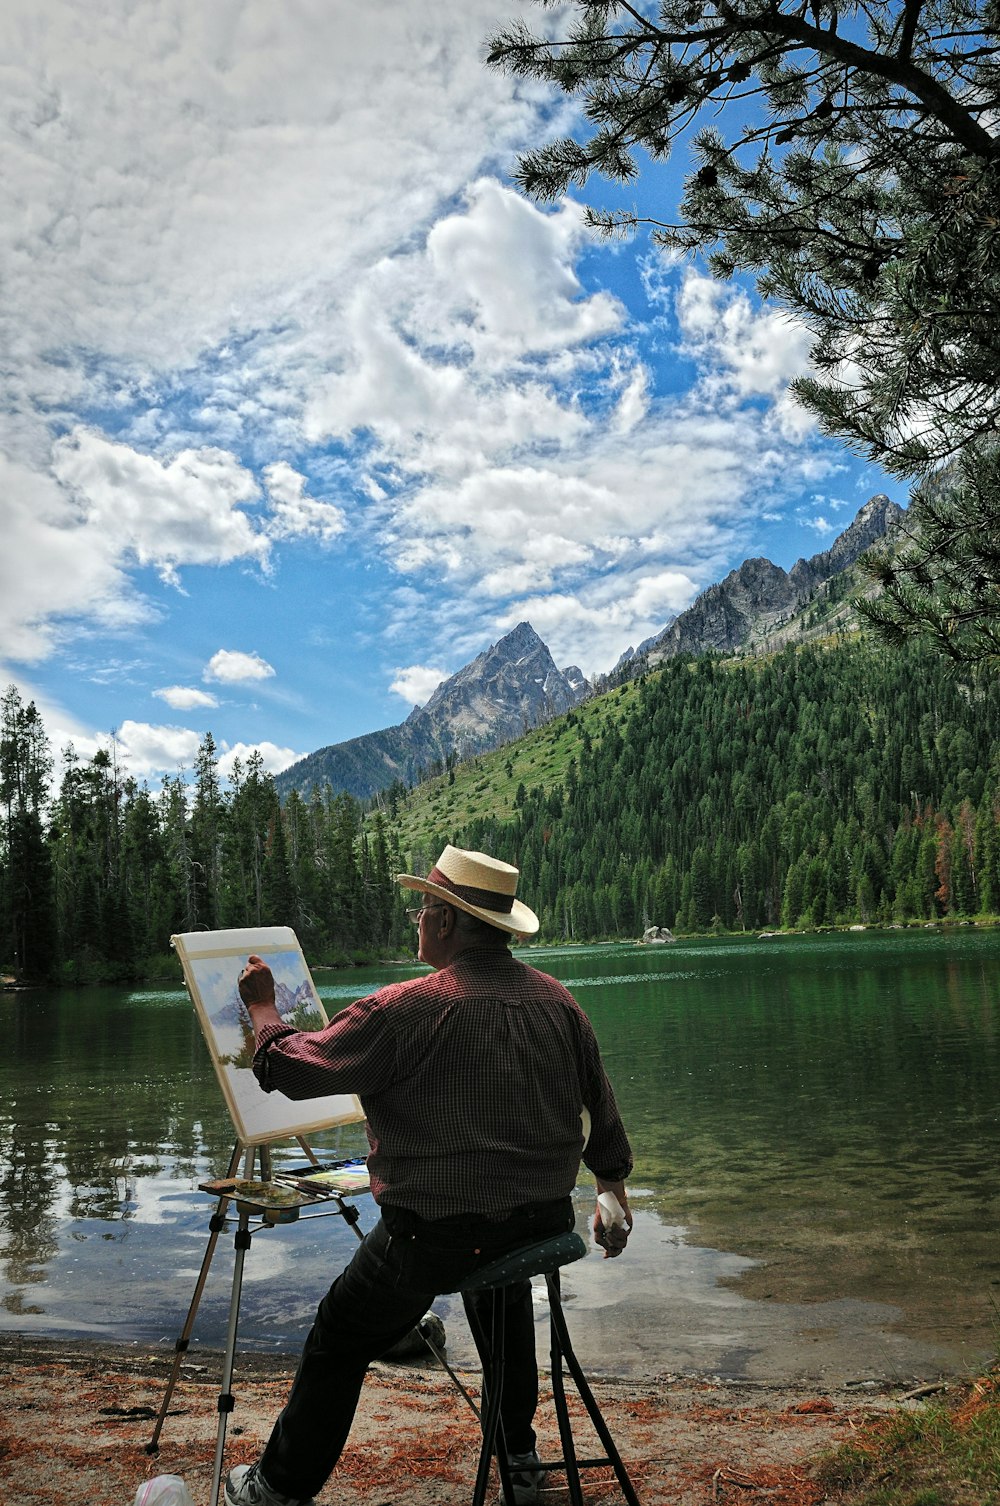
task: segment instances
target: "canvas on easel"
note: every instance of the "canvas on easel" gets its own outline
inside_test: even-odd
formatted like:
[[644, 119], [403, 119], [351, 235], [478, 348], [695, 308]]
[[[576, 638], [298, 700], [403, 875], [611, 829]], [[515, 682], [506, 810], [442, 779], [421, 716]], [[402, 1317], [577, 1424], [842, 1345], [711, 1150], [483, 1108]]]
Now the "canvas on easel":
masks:
[[238, 994], [238, 977], [251, 953], [264, 959], [274, 975], [277, 1009], [283, 1020], [300, 1030], [319, 1030], [329, 1023], [295, 933], [288, 927], [255, 928], [177, 934], [172, 938], [239, 1141], [247, 1148], [287, 1137], [300, 1137], [326, 1128], [365, 1118], [360, 1102], [354, 1094], [337, 1094], [305, 1100], [291, 1100], [278, 1091], [264, 1093], [253, 1073], [254, 1036], [249, 1016]]

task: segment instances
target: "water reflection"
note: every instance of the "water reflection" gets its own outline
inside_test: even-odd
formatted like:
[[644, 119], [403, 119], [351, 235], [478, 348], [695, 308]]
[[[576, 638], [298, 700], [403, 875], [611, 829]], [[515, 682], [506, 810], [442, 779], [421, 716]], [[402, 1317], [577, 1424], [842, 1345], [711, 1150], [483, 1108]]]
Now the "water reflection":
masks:
[[[887, 934], [763, 942], [723, 941], [651, 951], [625, 947], [539, 952], [529, 958], [568, 982], [594, 1020], [637, 1152], [634, 1204], [641, 1213], [627, 1262], [583, 1262], [570, 1293], [587, 1331], [582, 1350], [593, 1364], [616, 1345], [616, 1368], [794, 1374], [842, 1369], [911, 1374], [972, 1365], [992, 1350], [1000, 1180], [995, 1154], [1000, 1098], [996, 980], [1000, 936], [968, 932], [952, 936]], [[192, 1009], [182, 989], [93, 990], [55, 995], [39, 991], [0, 998], [8, 1052], [0, 1070], [0, 1261], [4, 1287], [0, 1327], [173, 1342], [206, 1244], [209, 1206], [196, 1183], [228, 1165], [234, 1135]], [[354, 1238], [339, 1219], [267, 1233], [268, 1260], [248, 1262], [240, 1341], [279, 1348], [297, 1342], [329, 1277], [350, 1256]], [[222, 1341], [230, 1270], [226, 1250], [210, 1282], [196, 1331], [202, 1343]], [[329, 1012], [400, 971], [368, 970], [317, 978]], [[325, 1140], [351, 1154], [364, 1148], [361, 1126], [348, 1126]], [[589, 1194], [580, 1188], [580, 1222], [585, 1224]]]

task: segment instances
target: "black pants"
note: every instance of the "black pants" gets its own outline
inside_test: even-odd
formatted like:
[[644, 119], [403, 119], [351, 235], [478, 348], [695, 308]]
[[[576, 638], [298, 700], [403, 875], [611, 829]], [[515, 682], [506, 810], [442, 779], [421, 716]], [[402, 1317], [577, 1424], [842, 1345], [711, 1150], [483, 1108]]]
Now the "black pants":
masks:
[[[508, 1251], [571, 1230], [574, 1222], [571, 1200], [527, 1205], [499, 1223], [467, 1218], [427, 1222], [403, 1210], [388, 1208], [321, 1302], [305, 1346], [287, 1403], [276, 1422], [260, 1463], [263, 1475], [273, 1490], [305, 1501], [320, 1490], [334, 1468], [348, 1436], [368, 1366], [409, 1332], [437, 1295], [457, 1290], [468, 1276]], [[537, 1368], [530, 1282], [525, 1281], [510, 1290], [507, 1303], [506, 1366], [501, 1411], [508, 1451], [519, 1454], [534, 1448], [533, 1416], [537, 1405]], [[491, 1299], [489, 1293], [474, 1298], [476, 1310], [488, 1330]]]

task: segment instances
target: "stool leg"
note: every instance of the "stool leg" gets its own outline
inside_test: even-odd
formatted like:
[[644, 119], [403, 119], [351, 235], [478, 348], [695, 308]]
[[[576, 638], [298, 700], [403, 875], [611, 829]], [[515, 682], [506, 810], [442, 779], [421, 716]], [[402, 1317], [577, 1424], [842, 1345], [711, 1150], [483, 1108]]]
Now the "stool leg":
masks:
[[483, 1366], [483, 1395], [481, 1405], [482, 1440], [475, 1486], [471, 1506], [484, 1506], [488, 1486], [491, 1458], [495, 1452], [504, 1497], [509, 1503], [514, 1501], [504, 1430], [500, 1411], [505, 1367], [505, 1288], [495, 1288], [492, 1292], [491, 1315], [491, 1335], [486, 1334], [468, 1298], [462, 1297], [472, 1333]]
[[[629, 1506], [640, 1506], [640, 1502], [596, 1400], [574, 1352], [562, 1308], [558, 1276], [557, 1272], [546, 1277], [550, 1306], [550, 1324], [553, 1337], [553, 1372], [554, 1394], [557, 1365], [556, 1349], [565, 1362], [616, 1475], [623, 1497]], [[559, 1391], [562, 1395], [562, 1411], [557, 1407], [562, 1432], [565, 1401], [562, 1383], [561, 1364], [559, 1364]], [[572, 1494], [572, 1483], [569, 1489], [574, 1506], [581, 1506], [580, 1498]], [[567, 1457], [567, 1463], [572, 1445], [570, 1441]], [[567, 1432], [569, 1425], [568, 1412], [566, 1414]], [[573, 1457], [575, 1471], [575, 1451]]]
[[560, 1283], [558, 1270], [546, 1276], [550, 1313], [550, 1355], [553, 1402], [558, 1424], [569, 1497], [572, 1506], [584, 1506], [576, 1452], [566, 1398], [563, 1376], [564, 1341], [567, 1337], [564, 1321], [557, 1325], [555, 1314], [562, 1316]]

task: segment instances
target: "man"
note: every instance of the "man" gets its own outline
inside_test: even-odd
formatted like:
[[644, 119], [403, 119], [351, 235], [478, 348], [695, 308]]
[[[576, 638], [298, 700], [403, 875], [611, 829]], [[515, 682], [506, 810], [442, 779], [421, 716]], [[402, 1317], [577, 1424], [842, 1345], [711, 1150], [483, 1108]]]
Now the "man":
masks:
[[[388, 987], [347, 1007], [320, 1033], [296, 1032], [277, 1015], [271, 971], [253, 956], [238, 983], [255, 1031], [254, 1071], [263, 1088], [298, 1100], [347, 1090], [358, 1094], [366, 1113], [371, 1189], [382, 1215], [320, 1305], [285, 1407], [258, 1464], [234, 1468], [225, 1484], [227, 1506], [308, 1506], [335, 1466], [348, 1435], [368, 1365], [412, 1329], [438, 1294], [457, 1290], [469, 1275], [505, 1252], [571, 1230], [574, 1220], [571, 1200], [582, 1153], [600, 1192], [612, 1192], [626, 1212], [625, 1227], [604, 1228], [598, 1207], [593, 1230], [607, 1257], [620, 1255], [632, 1226], [624, 1184], [632, 1165], [630, 1150], [590, 1023], [563, 985], [510, 956], [509, 941], [538, 931], [538, 918], [515, 896], [518, 869], [482, 854], [447, 846], [428, 878], [398, 874], [398, 883], [423, 894], [423, 906], [409, 913], [419, 927], [418, 957], [435, 971]], [[505, 1336], [508, 1363], [500, 1411], [517, 1506], [535, 1501], [541, 1477], [532, 1423], [538, 1399], [530, 1283], [518, 1286]], [[585, 1153], [581, 1113], [590, 1127]]]

